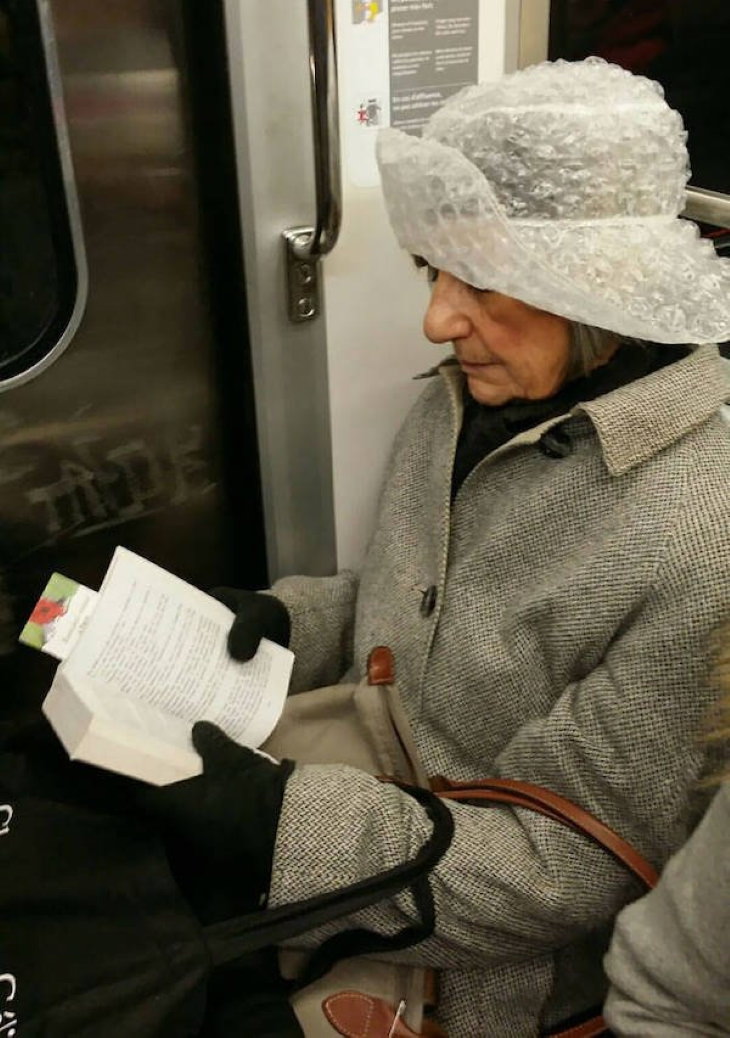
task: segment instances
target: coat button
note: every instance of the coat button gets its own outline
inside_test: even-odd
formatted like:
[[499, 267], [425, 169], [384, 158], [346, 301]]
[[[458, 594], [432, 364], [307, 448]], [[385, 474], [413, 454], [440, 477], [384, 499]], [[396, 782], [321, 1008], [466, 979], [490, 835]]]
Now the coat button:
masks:
[[435, 609], [438, 591], [437, 587], [435, 585], [431, 585], [423, 592], [420, 607], [421, 616], [427, 617], [431, 615]]
[[538, 442], [538, 448], [545, 456], [555, 459], [560, 459], [565, 458], [571, 455], [573, 448], [570, 437], [559, 425], [545, 432], [540, 438]]

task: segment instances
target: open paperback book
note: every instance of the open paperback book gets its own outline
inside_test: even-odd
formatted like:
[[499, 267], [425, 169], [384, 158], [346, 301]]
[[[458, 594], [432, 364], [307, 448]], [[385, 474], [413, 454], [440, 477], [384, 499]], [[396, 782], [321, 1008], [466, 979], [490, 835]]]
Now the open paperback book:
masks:
[[201, 762], [190, 742], [191, 725], [197, 720], [211, 720], [237, 741], [254, 749], [267, 739], [283, 711], [294, 659], [293, 652], [263, 638], [254, 659], [242, 664], [227, 655], [226, 637], [234, 616], [224, 605], [163, 569], [119, 546], [98, 593], [55, 573], [19, 639], [62, 660], [42, 709], [71, 757], [160, 786], [201, 773]]

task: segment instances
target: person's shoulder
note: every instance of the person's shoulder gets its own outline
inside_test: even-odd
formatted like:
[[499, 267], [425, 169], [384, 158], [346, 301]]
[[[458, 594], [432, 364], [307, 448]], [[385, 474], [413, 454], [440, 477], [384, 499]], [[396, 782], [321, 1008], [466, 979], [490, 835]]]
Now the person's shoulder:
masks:
[[710, 418], [685, 434], [674, 446], [673, 450], [678, 468], [682, 469], [685, 477], [682, 482], [681, 509], [690, 522], [702, 526], [709, 524], [718, 538], [730, 546], [730, 524], [727, 520], [730, 509], [730, 423], [719, 411]]
[[[693, 833], [677, 854], [669, 872], [681, 867], [682, 859], [686, 857], [688, 866], [698, 859], [700, 868], [705, 869], [712, 882], [712, 888], [725, 895], [730, 893], [730, 856], [727, 852], [730, 847], [730, 777], [722, 782], [709, 803]], [[726, 907], [730, 909], [730, 901]]]
[[[730, 414], [725, 415], [718, 410], [698, 421], [658, 449], [647, 450], [640, 440], [635, 450], [640, 459], [623, 474], [633, 485], [648, 513], [656, 513], [676, 521], [683, 514], [701, 524], [713, 514], [730, 509]], [[730, 536], [730, 524], [725, 521], [722, 525]], [[655, 420], [660, 423], [663, 417], [659, 414]]]
[[715, 489], [724, 501], [730, 491], [730, 409], [725, 405], [716, 410], [712, 415], [687, 432], [674, 445], [674, 451], [691, 469], [689, 476], [689, 492], [701, 486]]
[[714, 609], [719, 609], [730, 600], [730, 424], [718, 410], [659, 451], [626, 476], [633, 482], [633, 494], [641, 510], [641, 526], [653, 528], [662, 545], [658, 556], [661, 561], [655, 577], [659, 584], [680, 582], [699, 609], [712, 600]]

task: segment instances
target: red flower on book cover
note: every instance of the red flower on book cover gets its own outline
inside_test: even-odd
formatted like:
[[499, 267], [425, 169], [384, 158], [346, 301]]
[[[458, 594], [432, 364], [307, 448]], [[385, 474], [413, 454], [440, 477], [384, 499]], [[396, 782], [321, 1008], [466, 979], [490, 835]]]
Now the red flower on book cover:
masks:
[[66, 612], [66, 607], [65, 603], [44, 598], [41, 598], [37, 603], [30, 617], [30, 621], [42, 625], [48, 624]]

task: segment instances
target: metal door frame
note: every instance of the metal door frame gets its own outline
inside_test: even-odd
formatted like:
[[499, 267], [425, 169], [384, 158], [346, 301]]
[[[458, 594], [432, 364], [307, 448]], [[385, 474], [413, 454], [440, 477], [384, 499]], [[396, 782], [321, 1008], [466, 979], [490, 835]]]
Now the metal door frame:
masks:
[[241, 215], [266, 537], [270, 579], [295, 572], [316, 575], [335, 573], [336, 555], [326, 328], [324, 320], [291, 323], [286, 307], [286, 251], [281, 233], [287, 228], [308, 223], [315, 210], [315, 196], [308, 58], [307, 6], [286, 0], [268, 0], [264, 5], [241, 0], [224, 0], [233, 125], [237, 160], [239, 200]]

